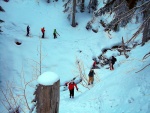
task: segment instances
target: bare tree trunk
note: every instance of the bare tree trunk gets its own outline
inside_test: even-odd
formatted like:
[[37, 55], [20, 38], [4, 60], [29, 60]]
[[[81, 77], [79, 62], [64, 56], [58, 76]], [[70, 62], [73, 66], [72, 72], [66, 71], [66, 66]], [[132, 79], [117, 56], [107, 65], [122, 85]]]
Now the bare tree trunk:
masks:
[[76, 0], [73, 0], [73, 7], [72, 20], [72, 27], [76, 27], [75, 15], [76, 11]]
[[42, 45], [42, 41], [40, 39], [40, 60], [39, 58], [40, 62], [39, 60], [40, 64], [39, 63], [40, 67], [40, 71], [39, 75], [41, 75], [42, 74], [41, 70], [42, 72], [42, 65], [41, 67], [42, 63], [42, 49], [41, 51]]
[[36, 95], [35, 100], [37, 101], [37, 105], [36, 109], [37, 113], [59, 113], [59, 108], [60, 92], [60, 88], [59, 90], [60, 84], [60, 80], [58, 81], [51, 86], [38, 85], [37, 90], [36, 88], [35, 95]]
[[149, 39], [150, 41], [150, 18], [147, 23], [146, 21], [146, 24], [143, 31], [143, 35], [142, 42], [142, 47]]
[[85, 0], [81, 0], [81, 10], [79, 11], [84, 12], [84, 4]]
[[89, 3], [88, 7], [89, 9], [89, 13], [92, 11], [90, 10], [95, 11], [97, 9], [98, 1], [96, 0], [90, 0]]

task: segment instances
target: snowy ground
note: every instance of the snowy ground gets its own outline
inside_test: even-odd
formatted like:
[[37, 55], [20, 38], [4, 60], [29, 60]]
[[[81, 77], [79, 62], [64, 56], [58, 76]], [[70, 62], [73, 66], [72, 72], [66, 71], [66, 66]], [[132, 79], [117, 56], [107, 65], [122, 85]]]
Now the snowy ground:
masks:
[[[100, 31], [97, 33], [85, 30], [86, 23], [91, 19], [91, 15], [87, 12], [77, 14], [77, 21], [79, 25], [73, 29], [70, 25], [70, 23], [67, 19], [67, 14], [63, 14], [63, 4], [61, 0], [48, 4], [40, 0], [39, 4], [33, 0], [16, 0], [6, 3], [1, 0], [0, 3], [6, 12], [0, 14], [1, 19], [6, 21], [1, 24], [3, 32], [0, 36], [0, 64], [1, 62], [0, 71], [0, 87], [4, 90], [7, 88], [6, 83], [8, 81], [13, 84], [14, 90], [13, 92], [21, 95], [22, 92], [15, 87], [23, 87], [24, 85], [22, 81], [24, 74], [25, 82], [29, 81], [35, 77], [39, 73], [34, 69], [38, 67], [37, 62], [39, 62], [40, 54], [40, 41], [42, 46], [42, 72], [49, 71], [55, 72], [60, 77], [61, 85], [74, 77], [80, 75], [77, 71], [76, 64], [77, 59], [84, 63], [85, 71], [87, 75], [93, 62], [91, 57], [100, 55], [103, 48], [109, 48], [116, 44], [120, 43], [123, 36], [127, 41], [136, 30], [138, 25], [130, 24], [125, 28], [121, 28], [120, 32], [112, 33], [112, 39], [104, 32], [102, 26], [98, 26]], [[107, 57], [114, 55], [118, 59], [115, 65], [115, 69], [113, 72], [105, 68], [109, 66], [94, 71], [97, 73], [97, 78], [95, 79], [94, 86], [90, 88], [90, 90], [84, 87], [80, 84], [78, 84], [79, 92], [75, 91], [75, 99], [70, 99], [68, 90], [60, 92], [60, 107], [59, 112], [62, 113], [150, 113], [150, 78], [149, 73], [150, 67], [145, 68], [144, 70], [138, 73], [135, 73], [150, 63], [150, 58], [142, 60], [145, 54], [149, 52], [150, 42], [148, 42], [144, 47], [138, 46], [129, 53], [129, 58], [127, 59], [123, 56], [118, 56], [118, 53], [112, 51], [107, 53]], [[33, 94], [34, 88], [27, 87], [27, 97], [31, 108], [32, 104], [30, 102], [33, 98]], [[41, 39], [41, 28], [45, 26], [46, 34], [46, 39]], [[53, 40], [53, 31], [55, 27], [60, 35], [57, 39]], [[31, 29], [31, 37], [26, 37], [26, 28], [28, 24]], [[1, 113], [6, 113], [5, 107], [1, 104]], [[14, 41], [21, 41], [22, 45], [16, 45]], [[140, 37], [135, 41], [140, 41]], [[5, 99], [2, 95], [0, 99]], [[32, 84], [36, 84], [36, 81]], [[63, 89], [63, 85], [62, 87], [59, 89]]]

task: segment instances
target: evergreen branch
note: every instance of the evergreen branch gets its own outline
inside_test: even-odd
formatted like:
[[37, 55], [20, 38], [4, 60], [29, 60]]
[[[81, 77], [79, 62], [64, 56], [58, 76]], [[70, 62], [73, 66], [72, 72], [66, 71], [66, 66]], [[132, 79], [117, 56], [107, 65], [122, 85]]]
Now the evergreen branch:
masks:
[[127, 15], [129, 13], [138, 9], [138, 8], [145, 7], [145, 5], [149, 5], [150, 4], [150, 0], [149, 1], [142, 4], [138, 6], [137, 6], [130, 10], [122, 14], [117, 16], [118, 17], [122, 17], [123, 15]]
[[144, 28], [146, 23], [149, 21], [150, 17], [147, 17], [149, 18], [145, 19], [143, 23], [140, 27], [133, 35], [131, 39], [126, 42], [127, 43], [128, 43], [132, 40], [137, 37], [139, 33], [141, 33]]
[[117, 6], [113, 8], [115, 9], [112, 10], [112, 13], [114, 11], [122, 5], [125, 1], [126, 0], [122, 0], [124, 1]]
[[128, 18], [133, 15], [136, 10], [133, 10], [133, 11], [122, 17], [116, 22], [115, 23], [113, 26], [114, 26], [126, 18]]
[[69, 0], [62, 6], [66, 8], [67, 6], [71, 1], [72, 0]]

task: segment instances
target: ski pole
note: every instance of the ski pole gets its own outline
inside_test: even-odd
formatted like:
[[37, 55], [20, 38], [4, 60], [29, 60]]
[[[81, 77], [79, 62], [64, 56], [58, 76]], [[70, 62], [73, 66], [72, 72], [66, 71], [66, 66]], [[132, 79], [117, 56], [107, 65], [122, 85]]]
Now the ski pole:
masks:
[[82, 93], [82, 92], [78, 90], [78, 92]]

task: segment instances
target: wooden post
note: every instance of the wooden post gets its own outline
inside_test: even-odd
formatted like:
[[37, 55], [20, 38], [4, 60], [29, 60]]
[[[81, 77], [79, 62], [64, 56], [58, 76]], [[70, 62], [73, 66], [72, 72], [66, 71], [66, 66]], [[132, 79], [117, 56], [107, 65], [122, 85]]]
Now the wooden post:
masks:
[[37, 103], [36, 104], [36, 112], [39, 113], [59, 113], [59, 108], [60, 92], [60, 88], [59, 90], [60, 84], [60, 80], [59, 80], [52, 85], [47, 86], [39, 84], [35, 92], [35, 99]]

